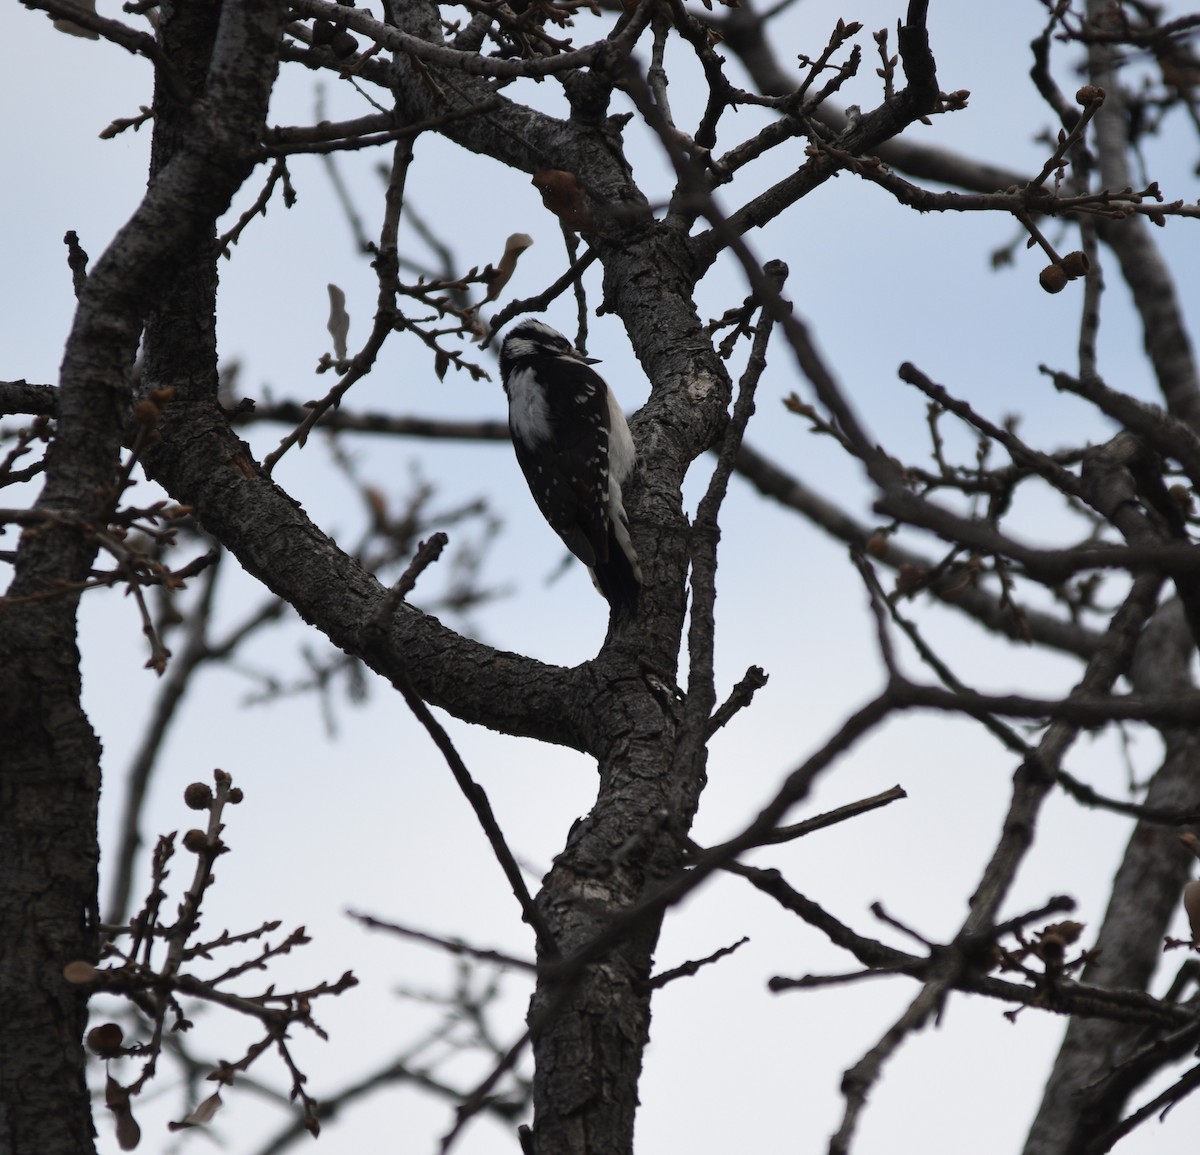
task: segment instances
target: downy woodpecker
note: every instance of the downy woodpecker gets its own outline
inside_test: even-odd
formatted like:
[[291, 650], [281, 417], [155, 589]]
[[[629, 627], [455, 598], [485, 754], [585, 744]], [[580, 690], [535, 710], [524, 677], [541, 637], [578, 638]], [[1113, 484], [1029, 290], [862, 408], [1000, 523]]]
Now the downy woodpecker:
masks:
[[621, 488], [634, 472], [636, 454], [625, 418], [610, 389], [592, 366], [596, 361], [579, 353], [565, 336], [531, 317], [520, 322], [505, 338], [500, 352], [500, 369], [509, 404], [509, 425], [516, 456], [540, 511], [572, 553], [590, 569], [594, 582], [617, 616], [632, 615], [636, 610], [642, 575], [630, 537]]

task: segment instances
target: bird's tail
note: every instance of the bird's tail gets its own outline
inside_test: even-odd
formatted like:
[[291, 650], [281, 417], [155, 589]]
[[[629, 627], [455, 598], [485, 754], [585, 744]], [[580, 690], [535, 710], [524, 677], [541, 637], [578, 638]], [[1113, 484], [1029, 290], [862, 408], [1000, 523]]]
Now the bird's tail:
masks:
[[608, 602], [614, 617], [632, 617], [636, 615], [642, 582], [642, 575], [636, 552], [630, 538], [627, 526], [622, 518], [615, 518], [609, 523], [608, 560], [596, 564], [592, 571], [593, 579], [598, 589]]

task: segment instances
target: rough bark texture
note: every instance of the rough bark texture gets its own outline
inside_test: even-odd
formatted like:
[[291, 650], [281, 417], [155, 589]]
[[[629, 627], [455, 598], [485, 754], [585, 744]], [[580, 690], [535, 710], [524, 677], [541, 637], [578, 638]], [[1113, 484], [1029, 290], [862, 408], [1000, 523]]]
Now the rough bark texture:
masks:
[[[1077, 1018], [1071, 1020], [1024, 1149], [1025, 1155], [1081, 1155], [1124, 1115], [1129, 1095], [1162, 1064], [1160, 1055], [1147, 1067], [1127, 1060], [1150, 1039], [1143, 1027], [1122, 1022]], [[1146, 990], [1162, 958], [1162, 941], [1194, 861], [1178, 842], [1176, 829], [1141, 822], [1135, 827], [1113, 885], [1110, 899], [1096, 943], [1100, 956], [1082, 972], [1081, 982], [1129, 990]], [[1131, 674], [1136, 691], [1148, 695], [1165, 695], [1191, 688], [1190, 663], [1194, 648], [1179, 601], [1166, 603], [1143, 634]], [[1146, 805], [1183, 811], [1194, 806], [1200, 766], [1200, 739], [1193, 731], [1165, 731], [1165, 757], [1147, 792]]]
[[[87, 1152], [92, 1141], [83, 1067], [84, 995], [60, 978], [64, 962], [94, 956], [99, 746], [80, 707], [74, 594], [60, 585], [86, 576], [112, 505], [134, 355], [144, 320], [143, 391], [170, 391], [143, 466], [257, 577], [337, 645], [465, 720], [585, 751], [596, 757], [600, 785], [593, 810], [574, 825], [536, 900], [550, 936], [539, 943], [539, 979], [529, 1014], [535, 1064], [534, 1125], [525, 1149], [543, 1155], [621, 1155], [631, 1150], [643, 1053], [650, 1034], [650, 978], [662, 915], [655, 909], [601, 951], [595, 941], [679, 872], [706, 771], [707, 725], [713, 709], [711, 639], [689, 633], [690, 671], [680, 672], [690, 564], [698, 591], [716, 567], [682, 509], [681, 486], [690, 465], [722, 439], [732, 385], [692, 302], [696, 280], [735, 237], [770, 220], [866, 150], [942, 174], [945, 156], [888, 142], [939, 98], [921, 0], [913, 0], [898, 40], [907, 86], [853, 123], [825, 114], [840, 131], [841, 160], [816, 152], [776, 186], [702, 233], [679, 205], [704, 202], [706, 188], [662, 134], [681, 181], [667, 218], [656, 221], [624, 155], [620, 120], [606, 116], [615, 86], [635, 94], [640, 81], [610, 42], [589, 68], [562, 80], [573, 113], [562, 121], [508, 100], [503, 86], [464, 71], [442, 88], [408, 50], [361, 61], [362, 73], [394, 93], [396, 125], [428, 122], [463, 147], [525, 172], [548, 168], [574, 173], [587, 193], [590, 243], [603, 266], [603, 310], [620, 316], [653, 390], [632, 424], [642, 464], [626, 498], [646, 583], [635, 627], [613, 630], [597, 658], [570, 671], [491, 649], [404, 605], [393, 608], [378, 581], [323, 533], [255, 461], [217, 402], [215, 222], [256, 161], [285, 9], [277, 0], [177, 0], [163, 4], [150, 186], [145, 201], [86, 282], [65, 360], [38, 524], [22, 538], [11, 597], [35, 599], [0, 618], [0, 1031], [0, 1151]], [[1027, 1148], [1028, 1155], [1083, 1153], [1113, 1122], [1145, 1073], [1134, 1064], [1112, 1075], [1142, 1040], [1122, 1022], [1072, 1021]], [[1188, 862], [1168, 829], [1140, 824], [1130, 843], [1086, 982], [1145, 990]], [[1104, 230], [1142, 311], [1148, 348], [1172, 413], [1197, 413], [1195, 372], [1176, 306], [1145, 228], [1133, 221]], [[963, 937], [986, 937], [1033, 834], [1037, 809], [1054, 784], [1049, 760], [1023, 764], [1006, 832]], [[1141, 693], [1166, 696], [1187, 683], [1192, 639], [1173, 608], [1146, 630], [1133, 678]], [[1172, 732], [1147, 804], [1167, 810], [1192, 804], [1198, 746], [1194, 735]], [[726, 27], [763, 91], [789, 92], [795, 82], [777, 69], [760, 21], [743, 28], [735, 12]], [[388, 5], [390, 31], [441, 44], [440, 10], [428, 0]], [[1097, 123], [1106, 184], [1129, 183], [1112, 158], [1126, 147], [1115, 96]], [[811, 349], [795, 342], [792, 347], [850, 444], [867, 443], [843, 418], [833, 382], [823, 394]], [[956, 183], [992, 188], [1019, 178], [957, 160]], [[956, 978], [950, 965], [927, 981], [920, 1023]], [[703, 598], [693, 596], [691, 631], [705, 628]], [[923, 499], [903, 489], [915, 526]], [[389, 325], [387, 277], [381, 277], [381, 316]], [[1105, 84], [1103, 53], [1096, 52], [1093, 78]], [[849, 1087], [863, 1099], [875, 1074]], [[859, 451], [867, 463], [884, 461], [874, 448]], [[1061, 642], [1087, 654], [1086, 637]], [[1141, 517], [1123, 498], [1113, 508]]]
[[76, 637], [77, 587], [86, 576], [98, 549], [92, 526], [103, 526], [119, 496], [115, 488], [135, 352], [145, 309], [175, 259], [208, 230], [246, 175], [272, 83], [283, 8], [272, 0], [208, 5], [221, 45], [205, 97], [193, 105], [192, 147], [179, 164], [158, 173], [138, 210], [94, 267], [83, 289], [61, 369], [57, 429], [47, 455], [45, 485], [35, 508], [45, 519], [22, 534], [8, 596], [17, 601], [0, 620], [0, 942], [0, 1152], [76, 1155], [93, 1147], [90, 1105], [84, 1078], [85, 991], [64, 981], [63, 965], [97, 954], [96, 835], [100, 747], [81, 708]]
[[[648, 584], [636, 642], [615, 635], [595, 663], [570, 672], [488, 649], [403, 606], [390, 623], [391, 653], [383, 655], [364, 640], [385, 593], [376, 581], [342, 553], [257, 466], [216, 405], [216, 352], [210, 336], [215, 278], [212, 249], [199, 253], [160, 300], [147, 326], [144, 384], [173, 389], [160, 427], [162, 442], [147, 458], [148, 469], [179, 499], [195, 506], [201, 520], [250, 570], [346, 650], [364, 655], [385, 675], [402, 668], [424, 697], [469, 720], [588, 750], [598, 758], [601, 785], [596, 807], [573, 831], [538, 900], [562, 955], [568, 956], [678, 865], [703, 780], [703, 752], [676, 768], [671, 701], [652, 694], [641, 663], [673, 678], [680, 648], [688, 540], [679, 487], [688, 466], [714, 439], [724, 419], [731, 386], [691, 304], [692, 276], [682, 235], [652, 223], [614, 137], [603, 125], [564, 124], [513, 106], [513, 132], [500, 135], [464, 120], [459, 133], [462, 144], [499, 153], [526, 139], [533, 148], [506, 160], [531, 168], [548, 164], [578, 172], [599, 203], [626, 206], [607, 223], [602, 245], [607, 306], [625, 319], [654, 387], [654, 396], [635, 425], [646, 465], [628, 501], [634, 525], [654, 525], [657, 532], [637, 543]], [[552, 1002], [553, 1017], [535, 1028], [537, 1149], [547, 1153], [629, 1151], [649, 1015], [648, 979], [659, 925], [655, 917], [564, 990], [552, 979], [542, 981], [530, 1014]], [[401, 61], [395, 84], [404, 120], [430, 115], [428, 85]], [[438, 38], [435, 8], [411, 4], [402, 13], [408, 32]], [[466, 79], [463, 100], [478, 97]]]
[[[1193, 351], [1173, 279], [1151, 233], [1151, 226], [1139, 217], [1115, 222], [1105, 222], [1100, 234], [1118, 261], [1122, 277], [1134, 298], [1143, 329], [1143, 345], [1154, 368], [1160, 392], [1168, 410], [1186, 421], [1194, 429], [1200, 428], [1200, 388]], [[1118, 55], [1110, 44], [1089, 45], [1088, 64], [1091, 83], [1104, 89], [1108, 96], [1095, 119], [1099, 174], [1101, 186], [1111, 189], [1133, 187], [1136, 178], [1129, 161], [1129, 113], [1122, 90]], [[1097, 0], [1088, 3], [1089, 16], [1098, 23], [1107, 15]]]
[[74, 599], [64, 595], [0, 620], [0, 929], [5, 947], [0, 952], [0, 1153], [44, 1152], [48, 1155], [75, 1155], [92, 1150], [93, 1136], [81, 1041], [86, 1017], [86, 995], [63, 979], [62, 967], [73, 959], [95, 960], [96, 948], [97, 810], [100, 746], [79, 704], [80, 684], [74, 626]]
[[[1107, 1148], [1103, 1136], [1124, 1116], [1130, 1096], [1162, 1062], [1147, 1065], [1129, 1060], [1150, 1038], [1145, 1032], [1118, 1022], [1076, 1019], [1070, 1023], [1025, 1145], [1025, 1155], [1076, 1155]], [[1097, 941], [1100, 959], [1084, 971], [1081, 980], [1111, 987], [1146, 990], [1162, 958], [1161, 943], [1193, 864], [1172, 829], [1139, 822], [1129, 841]], [[1144, 344], [1167, 409], [1195, 428], [1200, 420], [1200, 396], [1194, 359], [1172, 280], [1144, 221], [1135, 218], [1105, 223], [1099, 233], [1110, 248], [1133, 295], [1143, 326]], [[1132, 676], [1137, 692], [1166, 694], [1192, 688], [1190, 664], [1196, 643], [1178, 600], [1162, 608], [1141, 639]], [[1090, 81], [1109, 94], [1095, 121], [1100, 185], [1114, 189], [1131, 186], [1127, 114], [1113, 46], [1097, 42], [1088, 51]], [[1200, 745], [1192, 732], [1163, 731], [1165, 757], [1146, 794], [1146, 805], [1185, 809], [1195, 804]], [[1101, 0], [1088, 0], [1088, 16], [1100, 24], [1107, 11]]]
[[[592, 73], [568, 86], [575, 115], [566, 123], [506, 101], [497, 113], [507, 131], [495, 132], [492, 121], [470, 118], [448, 122], [443, 131], [465, 147], [527, 171], [548, 167], [577, 173], [599, 224], [593, 239], [604, 267], [604, 308], [621, 317], [653, 388], [650, 400], [633, 423], [643, 467], [626, 500], [634, 527], [653, 526], [653, 534], [634, 535], [646, 581], [636, 639], [615, 633], [595, 661], [571, 672], [489, 650], [402, 606], [390, 624], [391, 654], [382, 654], [364, 640], [384, 595], [378, 584], [338, 550], [257, 467], [216, 406], [214, 355], [184, 342], [164, 303], [147, 334], [147, 384], [176, 390], [162, 424], [163, 443], [147, 464], [175, 497], [195, 506], [202, 521], [247, 567], [341, 647], [364, 656], [384, 675], [402, 668], [423, 696], [465, 719], [589, 751], [597, 757], [601, 784], [594, 810], [574, 827], [537, 900], [561, 957], [569, 957], [677, 868], [705, 775], [703, 742], [681, 754], [669, 681], [676, 676], [684, 618], [689, 539], [679, 489], [689, 465], [715, 441], [725, 422], [731, 393], [729, 378], [703, 330], [691, 296], [702, 265], [692, 256], [685, 231], [654, 220], [624, 158], [618, 128], [604, 119], [610, 88], [602, 74]], [[630, 1151], [642, 1057], [649, 1030], [648, 980], [660, 922], [654, 915], [602, 958], [561, 983], [550, 957], [530, 1010], [536, 1062], [534, 1148], [545, 1155]], [[400, 123], [418, 122], [439, 113], [424, 71], [401, 54], [392, 78]], [[435, 43], [442, 39], [436, 6], [415, 2], [393, 12], [401, 30]], [[495, 97], [494, 88], [460, 75], [453, 91], [463, 106]], [[198, 298], [179, 307], [179, 322], [211, 305], [197, 268]], [[917, 112], [906, 107], [888, 115], [891, 132]], [[171, 360], [195, 347], [194, 369]]]

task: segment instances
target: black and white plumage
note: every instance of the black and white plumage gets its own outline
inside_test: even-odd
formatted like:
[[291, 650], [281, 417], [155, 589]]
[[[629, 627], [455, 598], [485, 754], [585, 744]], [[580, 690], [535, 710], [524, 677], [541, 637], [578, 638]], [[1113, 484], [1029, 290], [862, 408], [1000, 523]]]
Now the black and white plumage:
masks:
[[500, 351], [500, 368], [509, 406], [509, 425], [516, 456], [542, 514], [571, 551], [591, 572], [595, 583], [616, 614], [635, 613], [642, 576], [630, 535], [621, 490], [635, 469], [636, 454], [624, 415], [603, 378], [591, 367], [595, 360], [582, 356], [565, 336], [536, 319], [525, 319], [509, 332]]

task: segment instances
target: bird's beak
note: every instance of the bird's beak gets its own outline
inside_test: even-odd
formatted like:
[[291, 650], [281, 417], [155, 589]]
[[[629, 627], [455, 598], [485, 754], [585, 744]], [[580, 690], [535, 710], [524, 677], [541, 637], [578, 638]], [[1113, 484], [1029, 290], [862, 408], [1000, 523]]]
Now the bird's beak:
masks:
[[592, 365], [596, 364], [601, 363], [601, 359], [597, 358], [589, 357], [581, 357], [580, 359], [586, 364]]

